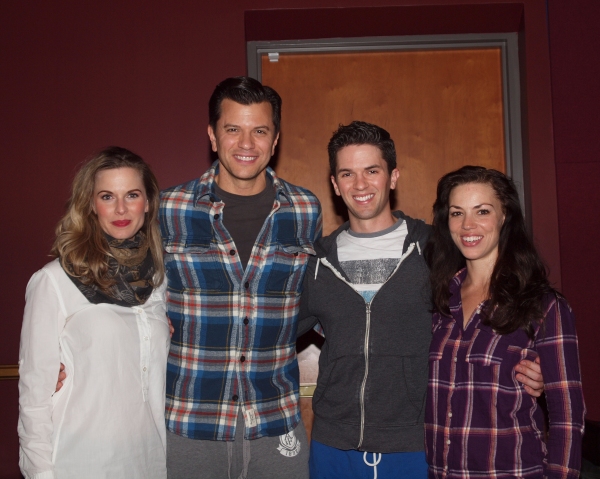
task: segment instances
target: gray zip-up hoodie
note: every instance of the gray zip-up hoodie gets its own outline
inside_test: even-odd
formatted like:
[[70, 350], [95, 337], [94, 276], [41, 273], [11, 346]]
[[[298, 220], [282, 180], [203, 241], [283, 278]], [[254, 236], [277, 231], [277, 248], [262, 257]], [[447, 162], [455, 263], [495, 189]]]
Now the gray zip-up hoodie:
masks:
[[311, 438], [329, 446], [345, 450], [354, 449], [378, 453], [424, 451], [424, 436], [423, 423], [428, 374], [428, 354], [431, 335], [431, 314], [429, 274], [422, 254], [431, 228], [422, 221], [405, 216], [402, 212], [396, 211], [393, 215], [406, 221], [408, 231], [399, 265], [368, 304], [352, 286], [338, 263], [336, 239], [340, 232], [349, 228], [348, 222], [330, 235], [319, 240], [315, 246], [317, 256], [311, 258], [305, 276], [300, 310], [298, 336], [320, 322], [325, 335], [325, 342], [320, 354], [318, 382], [313, 398], [314, 421]]

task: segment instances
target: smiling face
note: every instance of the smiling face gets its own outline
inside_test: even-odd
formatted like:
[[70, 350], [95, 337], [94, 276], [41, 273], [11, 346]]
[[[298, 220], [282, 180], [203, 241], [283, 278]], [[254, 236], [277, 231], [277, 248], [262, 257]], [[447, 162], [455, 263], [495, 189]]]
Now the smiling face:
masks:
[[390, 190], [394, 189], [400, 172], [396, 168], [390, 173], [378, 147], [369, 144], [345, 146], [336, 155], [336, 174], [331, 179], [336, 195], [341, 196], [348, 209], [351, 229], [356, 232], [363, 233], [372, 233], [384, 230], [395, 223], [395, 219], [391, 213], [390, 202]]
[[500, 232], [505, 218], [500, 201], [497, 197], [494, 190], [488, 183], [468, 183], [455, 187], [451, 192], [449, 198], [449, 211], [448, 224], [453, 241], [468, 262], [485, 262], [494, 267], [498, 254], [498, 247]]
[[228, 99], [224, 99], [221, 104], [221, 115], [214, 129], [208, 126], [208, 134], [211, 142], [212, 150], [218, 154], [220, 166], [217, 182], [222, 189], [233, 194], [244, 195], [252, 195], [260, 193], [266, 186], [265, 170], [274, 151], [279, 135], [275, 133], [275, 129], [272, 118], [272, 107], [270, 103], [266, 102], [244, 105]]
[[146, 193], [140, 173], [132, 168], [125, 167], [123, 168], [107, 169], [98, 171], [95, 178], [92, 207], [98, 218], [99, 225], [105, 233], [117, 239], [127, 239], [133, 237], [143, 226], [145, 219], [145, 214], [148, 210], [149, 206]]

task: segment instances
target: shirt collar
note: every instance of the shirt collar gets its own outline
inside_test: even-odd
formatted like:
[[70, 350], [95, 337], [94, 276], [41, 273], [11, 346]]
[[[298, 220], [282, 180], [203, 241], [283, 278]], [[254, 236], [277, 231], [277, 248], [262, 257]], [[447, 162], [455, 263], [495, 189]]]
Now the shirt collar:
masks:
[[451, 295], [450, 300], [450, 305], [458, 304], [460, 300], [460, 290], [461, 286], [465, 279], [467, 274], [467, 270], [466, 267], [458, 271], [450, 281], [449, 290]]
[[[219, 202], [220, 200], [217, 196], [215, 190], [215, 178], [218, 174], [219, 168], [219, 160], [216, 160], [211, 166], [200, 178], [195, 189], [194, 200], [195, 207], [200, 201], [205, 200], [212, 202]], [[275, 190], [276, 198], [280, 200], [283, 205], [284, 202], [291, 205], [291, 198], [282, 180], [278, 178], [275, 172], [271, 167], [266, 167], [266, 173], [271, 178], [273, 186]]]

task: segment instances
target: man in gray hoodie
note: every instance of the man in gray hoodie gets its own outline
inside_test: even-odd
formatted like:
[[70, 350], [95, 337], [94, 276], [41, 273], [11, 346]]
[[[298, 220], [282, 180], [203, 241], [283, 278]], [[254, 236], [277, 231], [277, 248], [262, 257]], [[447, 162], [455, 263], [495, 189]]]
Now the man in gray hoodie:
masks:
[[[422, 254], [430, 232], [429, 226], [398, 211], [391, 212], [390, 191], [394, 189], [399, 176], [394, 143], [387, 131], [373, 124], [355, 121], [335, 132], [328, 145], [332, 184], [336, 194], [342, 198], [348, 209], [349, 220], [330, 235], [317, 242], [305, 276], [299, 318], [298, 336], [320, 323], [325, 339], [319, 361], [319, 375], [313, 399], [314, 422], [310, 455], [311, 479], [382, 477], [426, 478], [427, 466], [425, 461], [423, 423], [428, 372], [428, 353], [431, 336], [431, 311], [428, 269]], [[542, 385], [538, 366], [528, 361], [518, 367], [529, 376], [517, 375], [531, 395], [540, 396]]]

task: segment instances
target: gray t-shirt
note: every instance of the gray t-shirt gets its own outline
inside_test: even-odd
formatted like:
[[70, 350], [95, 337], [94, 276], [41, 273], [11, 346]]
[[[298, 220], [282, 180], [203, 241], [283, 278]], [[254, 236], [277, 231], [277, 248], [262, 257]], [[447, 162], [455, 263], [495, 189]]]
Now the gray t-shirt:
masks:
[[275, 194], [272, 181], [267, 175], [267, 185], [263, 191], [255, 195], [247, 196], [237, 195], [224, 191], [215, 183], [215, 193], [225, 204], [222, 214], [223, 224], [230, 234], [236, 246], [241, 262], [245, 269], [258, 235], [273, 207]]

